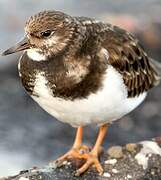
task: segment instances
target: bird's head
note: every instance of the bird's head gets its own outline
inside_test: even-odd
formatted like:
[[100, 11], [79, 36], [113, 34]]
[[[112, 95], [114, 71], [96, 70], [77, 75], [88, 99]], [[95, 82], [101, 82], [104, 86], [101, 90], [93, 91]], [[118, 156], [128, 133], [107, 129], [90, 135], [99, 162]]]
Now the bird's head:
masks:
[[44, 60], [46, 56], [56, 55], [61, 52], [65, 50], [67, 48], [73, 37], [75, 26], [75, 24], [72, 17], [58, 11], [44, 11], [30, 17], [28, 21], [26, 22], [25, 31], [25, 38], [21, 41], [12, 47], [5, 51], [2, 55], [6, 55], [14, 53], [19, 51], [26, 50], [27, 50], [28, 55], [32, 58], [37, 58], [37, 60]]

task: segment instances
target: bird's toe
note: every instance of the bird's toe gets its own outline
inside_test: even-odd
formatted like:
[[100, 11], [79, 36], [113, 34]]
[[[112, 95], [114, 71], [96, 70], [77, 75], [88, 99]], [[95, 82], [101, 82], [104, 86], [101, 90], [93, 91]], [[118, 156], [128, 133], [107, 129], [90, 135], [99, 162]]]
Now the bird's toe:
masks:
[[75, 175], [78, 176], [79, 176], [89, 169], [92, 165], [94, 165], [96, 169], [99, 173], [101, 176], [103, 173], [103, 169], [99, 161], [97, 156], [95, 156], [91, 153], [87, 155], [86, 153], [83, 158], [86, 159], [86, 162], [77, 170]]

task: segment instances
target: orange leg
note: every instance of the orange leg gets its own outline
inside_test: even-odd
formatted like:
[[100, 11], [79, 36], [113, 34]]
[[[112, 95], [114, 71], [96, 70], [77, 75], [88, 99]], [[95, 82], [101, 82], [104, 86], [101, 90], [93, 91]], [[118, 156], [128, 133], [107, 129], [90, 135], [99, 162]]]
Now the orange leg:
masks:
[[100, 147], [103, 141], [107, 131], [108, 125], [103, 125], [102, 127], [101, 125], [99, 132], [98, 137], [96, 141], [95, 145], [91, 152], [88, 154], [84, 154], [80, 157], [86, 159], [86, 163], [79, 169], [76, 172], [76, 176], [78, 176], [85, 172], [90, 166], [94, 164], [96, 168], [100, 175], [104, 174], [103, 173], [103, 169], [98, 159], [98, 158]]
[[65, 161], [72, 158], [82, 158], [82, 154], [88, 152], [89, 150], [89, 148], [85, 146], [82, 146], [83, 129], [83, 128], [84, 127], [79, 127], [77, 130], [77, 131], [74, 143], [72, 147], [67, 153], [60, 157], [56, 160], [56, 164], [59, 166], [61, 166], [63, 163]]

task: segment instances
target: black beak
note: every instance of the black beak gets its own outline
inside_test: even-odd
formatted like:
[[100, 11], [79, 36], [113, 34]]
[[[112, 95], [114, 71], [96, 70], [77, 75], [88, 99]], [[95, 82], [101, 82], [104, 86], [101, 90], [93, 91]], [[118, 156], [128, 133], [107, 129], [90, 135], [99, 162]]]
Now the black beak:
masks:
[[3, 52], [1, 55], [4, 56], [14, 53], [25, 50], [25, 49], [29, 49], [30, 47], [29, 41], [28, 41], [27, 37], [23, 37], [25, 38], [18, 43], [12, 47]]

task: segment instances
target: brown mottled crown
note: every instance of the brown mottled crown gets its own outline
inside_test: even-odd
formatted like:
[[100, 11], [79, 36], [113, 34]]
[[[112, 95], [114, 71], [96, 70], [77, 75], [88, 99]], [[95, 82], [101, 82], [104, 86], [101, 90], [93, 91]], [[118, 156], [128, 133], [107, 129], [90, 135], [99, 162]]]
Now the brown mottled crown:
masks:
[[[30, 17], [28, 21], [26, 22], [25, 31], [32, 47], [38, 49], [38, 50], [46, 55], [56, 54], [59, 53], [65, 49], [72, 38], [75, 28], [75, 23], [73, 23], [74, 19], [70, 16], [61, 12], [57, 11], [44, 11]], [[43, 33], [47, 33], [49, 32], [52, 34], [47, 37], [43, 36]]]
[[72, 21], [72, 17], [68, 15], [58, 11], [44, 11], [37, 13], [37, 14], [30, 17], [26, 23], [25, 30], [27, 32], [37, 33], [37, 31], [44, 31], [46, 29], [50, 29], [55, 30], [55, 27], [60, 26], [69, 25]]

